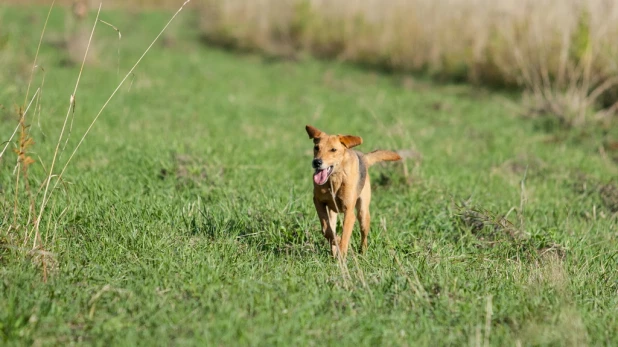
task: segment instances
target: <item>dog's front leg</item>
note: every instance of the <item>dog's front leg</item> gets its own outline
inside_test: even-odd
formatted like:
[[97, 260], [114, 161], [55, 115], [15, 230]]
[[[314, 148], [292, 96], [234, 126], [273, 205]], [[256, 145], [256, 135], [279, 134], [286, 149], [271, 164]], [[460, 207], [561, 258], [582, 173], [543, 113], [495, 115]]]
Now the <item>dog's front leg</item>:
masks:
[[331, 226], [329, 213], [325, 204], [321, 202], [314, 198], [313, 200], [321, 224], [323, 236], [326, 237], [331, 245], [334, 241], [335, 233]]
[[343, 229], [342, 234], [341, 241], [339, 245], [340, 250], [343, 257], [347, 255], [348, 248], [350, 239], [353, 229], [356, 218], [352, 208], [348, 208], [344, 213]]

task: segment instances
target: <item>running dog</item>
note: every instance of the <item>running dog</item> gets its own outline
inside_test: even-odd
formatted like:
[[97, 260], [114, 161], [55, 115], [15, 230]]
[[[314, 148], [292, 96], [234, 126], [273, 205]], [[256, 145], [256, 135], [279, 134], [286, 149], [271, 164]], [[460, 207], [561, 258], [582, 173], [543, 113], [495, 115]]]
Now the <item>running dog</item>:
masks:
[[[307, 124], [306, 129], [310, 139], [314, 142], [314, 157], [312, 161], [312, 166], [315, 170], [313, 175], [314, 187], [314, 195], [313, 199], [322, 228], [323, 235], [329, 240], [333, 256], [346, 256], [355, 220], [357, 217], [360, 225], [361, 236], [360, 251], [365, 252], [367, 248], [367, 238], [370, 228], [370, 215], [369, 210], [371, 195], [371, 191], [368, 168], [376, 163], [384, 161], [397, 161], [402, 158], [395, 152], [383, 150], [378, 150], [365, 154], [351, 149], [363, 143], [362, 137], [347, 135], [329, 135]], [[341, 237], [336, 236], [337, 213], [344, 213], [343, 230]], [[353, 214], [356, 207], [357, 215]]]

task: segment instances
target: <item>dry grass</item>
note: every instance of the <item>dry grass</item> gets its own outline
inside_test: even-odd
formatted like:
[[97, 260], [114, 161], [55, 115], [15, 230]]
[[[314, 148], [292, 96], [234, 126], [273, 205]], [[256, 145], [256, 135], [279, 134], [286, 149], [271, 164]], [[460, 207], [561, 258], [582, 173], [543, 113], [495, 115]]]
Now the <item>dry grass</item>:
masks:
[[479, 240], [491, 243], [499, 242], [501, 240], [523, 240], [528, 238], [527, 233], [521, 229], [521, 226], [517, 226], [507, 219], [508, 213], [505, 215], [498, 215], [488, 210], [468, 205], [466, 201], [454, 204], [455, 215], [460, 223], [472, 233], [477, 236]]
[[[618, 43], [618, 2], [601, 0], [548, 0], [502, 1], [480, 0], [391, 0], [328, 1], [322, 0], [202, 0], [200, 26], [207, 40], [235, 48], [264, 51], [269, 54], [288, 56], [304, 52], [321, 57], [335, 58], [397, 71], [422, 71], [438, 77], [491, 85], [524, 87], [527, 91], [524, 104], [526, 114], [537, 115], [554, 114], [567, 126], [577, 126], [593, 120], [608, 120], [615, 110]], [[604, 112], [589, 112], [600, 108], [607, 108]]]

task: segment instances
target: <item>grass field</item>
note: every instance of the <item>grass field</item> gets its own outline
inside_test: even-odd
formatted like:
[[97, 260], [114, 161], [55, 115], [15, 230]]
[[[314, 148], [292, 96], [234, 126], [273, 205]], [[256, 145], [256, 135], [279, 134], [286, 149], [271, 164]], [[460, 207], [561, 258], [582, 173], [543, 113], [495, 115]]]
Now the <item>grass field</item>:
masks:
[[[22, 180], [16, 185], [14, 144], [0, 160], [0, 244], [0, 342], [4, 345], [295, 345], [618, 345], [618, 216], [617, 153], [604, 144], [615, 140], [615, 129], [560, 130], [547, 121], [520, 118], [514, 106], [518, 97], [455, 84], [434, 84], [420, 77], [383, 75], [340, 64], [306, 60], [299, 63], [224, 52], [199, 44], [195, 17], [183, 12], [107, 107], [70, 164], [59, 189], [54, 191], [40, 227], [45, 253], [32, 251], [22, 242], [31, 226], [26, 220], [29, 203]], [[311, 199], [311, 143], [303, 127], [309, 123], [328, 132], [361, 135], [363, 152], [378, 148], [404, 150], [406, 163], [373, 167], [372, 227], [367, 255], [356, 254], [358, 233], [355, 228], [353, 250], [343, 266], [330, 257]], [[81, 76], [71, 134], [57, 165], [61, 168], [102, 104], [171, 15], [157, 12], [133, 13], [103, 12], [100, 17], [120, 29], [122, 40], [111, 27], [99, 23], [94, 38], [94, 58]], [[62, 9], [53, 11], [39, 57], [40, 62], [30, 96], [42, 85], [40, 107], [28, 115], [33, 144], [28, 179], [33, 195], [46, 177], [80, 67], [66, 63], [67, 53], [55, 43], [64, 31]], [[0, 139], [7, 141], [17, 123], [16, 105], [23, 105], [29, 70], [48, 9], [0, 7], [0, 86]]]

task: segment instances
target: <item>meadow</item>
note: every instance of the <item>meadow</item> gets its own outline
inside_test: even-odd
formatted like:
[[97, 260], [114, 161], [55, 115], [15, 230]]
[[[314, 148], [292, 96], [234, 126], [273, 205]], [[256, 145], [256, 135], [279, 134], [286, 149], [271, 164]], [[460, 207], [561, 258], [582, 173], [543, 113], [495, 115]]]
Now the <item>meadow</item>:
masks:
[[352, 63], [392, 72], [419, 72], [439, 80], [461, 81], [486, 86], [524, 89], [525, 112], [534, 115], [550, 113], [570, 127], [592, 122], [606, 122], [613, 118], [618, 107], [617, 68], [618, 2], [602, 0], [526, 0], [522, 1], [462, 0], [366, 0], [344, 1], [304, 0], [200, 0], [200, 25], [203, 35], [210, 43], [294, 59], [307, 55]]
[[[0, 7], [0, 138], [8, 147], [0, 158], [0, 338], [3, 345], [450, 345], [617, 345], [618, 324], [618, 152], [616, 128], [599, 126], [565, 127], [551, 118], [522, 118], [519, 94], [452, 82], [437, 83], [423, 75], [391, 74], [335, 61], [281, 59], [277, 56], [227, 51], [205, 44], [198, 14], [183, 11], [127, 79], [80, 144], [81, 138], [109, 96], [171, 16], [171, 12], [103, 10], [99, 21], [82, 75], [66, 39], [66, 10], [58, 7], [51, 12], [29, 92], [29, 75], [49, 8], [5, 6]], [[331, 132], [363, 136], [362, 152], [378, 148], [399, 150], [406, 159], [401, 163], [372, 167], [372, 227], [367, 254], [357, 254], [358, 228], [347, 261], [334, 261], [320, 232], [312, 200], [311, 143], [304, 130], [306, 123]], [[51, 183], [71, 158], [41, 217], [38, 239], [33, 228], [56, 147], [60, 147]], [[34, 100], [16, 137], [8, 141], [30, 99]], [[89, 31], [94, 22], [95, 10], [83, 23]], [[63, 138], [58, 140], [68, 109], [69, 120]]]

